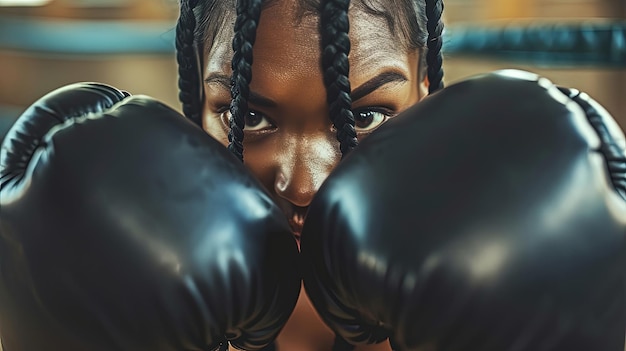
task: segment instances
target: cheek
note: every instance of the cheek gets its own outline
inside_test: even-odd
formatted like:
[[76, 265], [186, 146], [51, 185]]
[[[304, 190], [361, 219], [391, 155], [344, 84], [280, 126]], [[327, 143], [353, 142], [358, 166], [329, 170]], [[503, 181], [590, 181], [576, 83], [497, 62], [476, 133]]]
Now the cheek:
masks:
[[[268, 190], [272, 191], [274, 178], [276, 161], [274, 157], [276, 150], [270, 141], [249, 143], [244, 140], [244, 161], [246, 166], [251, 172]], [[229, 143], [228, 138], [228, 132], [220, 122], [215, 121], [220, 119], [210, 116], [203, 119], [203, 129], [211, 136], [217, 140], [223, 145], [227, 147]]]
[[418, 101], [420, 101], [428, 95], [428, 93], [429, 83], [427, 78], [426, 78], [421, 82], [420, 83], [418, 89]]
[[276, 155], [277, 148], [271, 137], [261, 141], [249, 142], [244, 141], [244, 162], [246, 166], [263, 185], [272, 193], [276, 171], [276, 167], [278, 163]]
[[211, 136], [217, 140], [226, 147], [228, 144], [228, 139], [227, 132], [221, 122], [219, 117], [211, 113], [207, 113], [205, 108], [205, 112], [203, 114], [202, 124], [202, 128]]

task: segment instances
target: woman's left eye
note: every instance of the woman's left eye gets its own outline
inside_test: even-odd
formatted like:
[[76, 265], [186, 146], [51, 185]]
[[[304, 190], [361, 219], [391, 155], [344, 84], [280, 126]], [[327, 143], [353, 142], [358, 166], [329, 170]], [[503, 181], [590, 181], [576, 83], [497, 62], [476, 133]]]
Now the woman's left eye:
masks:
[[249, 111], [249, 112], [245, 119], [245, 126], [244, 131], [257, 131], [269, 128], [273, 126], [263, 114], [253, 111]]
[[372, 131], [378, 127], [387, 120], [391, 116], [388, 114], [380, 111], [372, 110], [357, 110], [353, 112], [355, 119], [355, 128], [358, 133], [366, 133]]

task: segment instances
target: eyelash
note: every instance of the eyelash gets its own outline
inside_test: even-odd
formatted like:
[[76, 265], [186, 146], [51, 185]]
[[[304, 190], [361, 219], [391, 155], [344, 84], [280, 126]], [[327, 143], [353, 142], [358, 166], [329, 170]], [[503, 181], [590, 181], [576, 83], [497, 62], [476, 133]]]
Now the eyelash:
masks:
[[[353, 114], [356, 118], [361, 113], [379, 113], [384, 116], [384, 120], [375, 127], [370, 130], [359, 132], [357, 129], [357, 134], [366, 135], [372, 132], [385, 122], [391, 118], [395, 117], [396, 113], [394, 109], [378, 106], [380, 107], [362, 107], [353, 109]], [[220, 118], [226, 129], [226, 131], [229, 127], [229, 119], [225, 118], [224, 114], [229, 112], [230, 106], [224, 105], [215, 111], [220, 115]], [[262, 113], [252, 110], [250, 111], [264, 117], [272, 126], [276, 126], [269, 118]], [[260, 134], [267, 130], [251, 131], [250, 133]], [[336, 131], [333, 125], [332, 130]]]
[[[247, 130], [248, 134], [257, 135], [261, 135], [272, 131], [275, 127], [275, 123], [268, 117], [262, 113], [254, 110], [250, 110], [250, 114], [262, 117], [272, 127], [271, 129], [265, 128], [258, 130]], [[216, 111], [220, 116], [220, 120], [221, 120], [226, 132], [230, 127], [230, 115], [227, 119], [224, 114], [229, 113], [230, 107], [225, 105], [221, 107]], [[245, 131], [245, 126], [244, 129]]]
[[358, 122], [358, 118], [359, 114], [364, 113], [378, 113], [384, 116], [382, 121], [377, 125], [370, 130], [362, 131], [357, 130], [357, 135], [366, 135], [371, 133], [391, 118], [395, 117], [397, 114], [394, 109], [392, 109], [385, 107], [363, 107], [359, 108], [353, 109], [353, 114], [355, 117], [357, 124]]

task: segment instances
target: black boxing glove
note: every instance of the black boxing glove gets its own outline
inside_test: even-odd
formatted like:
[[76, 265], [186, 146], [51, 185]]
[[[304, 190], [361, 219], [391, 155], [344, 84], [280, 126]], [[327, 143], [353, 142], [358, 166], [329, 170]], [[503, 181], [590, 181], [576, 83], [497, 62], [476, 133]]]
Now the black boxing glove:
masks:
[[2, 147], [0, 237], [0, 335], [5, 351], [66, 350], [212, 350], [230, 344], [248, 350], [260, 349], [271, 343], [287, 320], [297, 300], [300, 287], [297, 246], [285, 217], [262, 187], [228, 150], [172, 109], [147, 97], [131, 97], [109, 86], [94, 84], [75, 84], [50, 93], [27, 110], [9, 132]]
[[626, 226], [626, 148], [623, 135], [610, 115], [589, 98], [574, 91], [567, 97], [546, 79], [522, 71], [502, 71], [473, 78], [436, 93], [389, 122], [363, 141], [329, 176], [311, 204], [303, 230], [301, 243], [305, 288], [320, 315], [333, 330], [352, 344], [378, 342], [390, 338], [396, 350], [461, 351], [623, 351], [626, 326], [625, 280]]

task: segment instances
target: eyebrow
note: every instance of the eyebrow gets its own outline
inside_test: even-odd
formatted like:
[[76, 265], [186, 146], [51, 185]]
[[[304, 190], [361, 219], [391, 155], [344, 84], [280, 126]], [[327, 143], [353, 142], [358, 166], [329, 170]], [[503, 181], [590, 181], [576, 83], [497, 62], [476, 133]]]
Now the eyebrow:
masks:
[[352, 90], [351, 95], [353, 101], [356, 101], [362, 98], [383, 86], [383, 85], [394, 82], [399, 83], [408, 81], [408, 78], [404, 75], [398, 72], [392, 71], [387, 71], [381, 73], [370, 79], [358, 87]]
[[[352, 90], [351, 95], [352, 100], [356, 101], [364, 97], [383, 86], [393, 82], [405, 82], [409, 80], [404, 74], [392, 71], [387, 71], [381, 73], [370, 79], [358, 87]], [[231, 77], [220, 73], [212, 73], [205, 80], [205, 84], [218, 84], [230, 91], [230, 81]], [[266, 107], [277, 107], [277, 103], [274, 101], [257, 93], [251, 91], [247, 101], [255, 105]]]
[[[206, 84], [218, 84], [230, 91], [231, 83], [231, 77], [223, 74], [217, 73], [211, 74], [204, 80]], [[257, 93], [250, 91], [248, 99], [249, 102], [255, 105], [270, 108], [277, 107], [277, 103], [274, 101]]]

